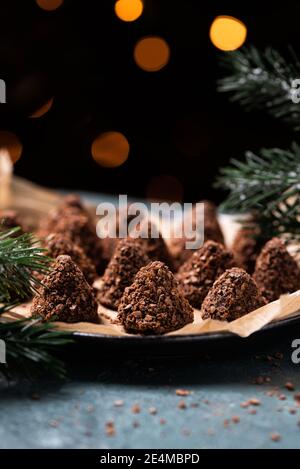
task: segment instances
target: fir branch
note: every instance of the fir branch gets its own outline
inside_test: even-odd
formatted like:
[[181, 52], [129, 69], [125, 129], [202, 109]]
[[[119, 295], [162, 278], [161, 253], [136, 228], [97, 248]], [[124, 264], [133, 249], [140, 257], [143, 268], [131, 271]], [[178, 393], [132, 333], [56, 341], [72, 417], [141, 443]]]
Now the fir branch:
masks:
[[229, 190], [229, 194], [222, 206], [224, 210], [242, 213], [252, 212], [260, 226], [263, 238], [284, 235], [292, 239], [300, 239], [300, 146], [293, 142], [290, 150], [272, 149], [262, 149], [258, 155], [247, 151], [245, 161], [231, 160], [231, 165], [220, 170], [220, 174], [216, 182], [216, 187]]
[[47, 273], [51, 259], [45, 256], [45, 250], [37, 246], [37, 241], [32, 234], [24, 234], [17, 236], [19, 228], [15, 228], [10, 230], [0, 233], [0, 303], [4, 303], [5, 305], [12, 304], [17, 300], [25, 300], [35, 291], [40, 282], [34, 277], [34, 272], [39, 273]]
[[221, 59], [221, 63], [228, 71], [228, 75], [218, 81], [218, 90], [222, 92], [231, 92], [231, 101], [239, 101], [247, 110], [258, 109], [263, 109], [276, 118], [280, 119], [291, 126], [296, 131], [300, 131], [300, 104], [293, 102], [293, 98], [299, 98], [298, 85], [293, 81], [300, 78], [300, 63], [294, 52], [290, 49], [290, 60], [289, 62], [277, 51], [270, 47], [268, 47], [262, 52], [252, 46], [240, 50], [228, 53]]
[[53, 324], [43, 323], [39, 320], [24, 319], [15, 321], [3, 320], [0, 323], [0, 339], [5, 341], [6, 349], [6, 354], [7, 364], [0, 364], [0, 371], [6, 376], [11, 376], [16, 372], [30, 376], [46, 372], [51, 373], [59, 378], [65, 377], [65, 367], [62, 361], [52, 355], [56, 351], [61, 347], [72, 342], [71, 334], [55, 330]]

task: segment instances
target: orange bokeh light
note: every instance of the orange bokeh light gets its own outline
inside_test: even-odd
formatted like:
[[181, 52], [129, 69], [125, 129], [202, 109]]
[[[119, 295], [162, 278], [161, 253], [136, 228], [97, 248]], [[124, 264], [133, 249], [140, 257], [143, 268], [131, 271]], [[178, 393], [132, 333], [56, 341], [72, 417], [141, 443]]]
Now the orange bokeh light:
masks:
[[170, 54], [170, 49], [168, 44], [163, 38], [155, 36], [151, 36], [140, 39], [135, 46], [134, 51], [134, 59], [138, 66], [144, 70], [149, 72], [153, 72], [161, 70], [169, 62]]
[[130, 147], [127, 139], [122, 133], [114, 131], [111, 131], [100, 134], [98, 137], [96, 137], [92, 144], [91, 151], [93, 159], [100, 165], [104, 167], [110, 168], [114, 168], [119, 166], [123, 164], [127, 160], [129, 153]]
[[52, 97], [47, 101], [39, 108], [33, 113], [28, 117], [33, 118], [38, 118], [42, 116], [48, 112], [51, 108], [52, 107], [54, 98]]
[[209, 31], [210, 38], [215, 47], [221, 50], [226, 51], [232, 51], [237, 49], [242, 46], [246, 39], [247, 33], [247, 29], [244, 23], [238, 19], [230, 16], [219, 16], [214, 19]]
[[48, 11], [52, 11], [57, 9], [58, 8], [63, 4], [64, 0], [36, 0], [37, 5], [41, 8]]
[[7, 150], [13, 163], [17, 162], [21, 156], [23, 147], [21, 142], [17, 136], [13, 133], [9, 131], [3, 130], [1, 131], [0, 132], [0, 147], [1, 151], [3, 149]]
[[122, 21], [129, 22], [134, 21], [140, 17], [143, 11], [143, 2], [140, 0], [118, 0], [115, 4], [115, 12], [119, 19], [124, 20]]

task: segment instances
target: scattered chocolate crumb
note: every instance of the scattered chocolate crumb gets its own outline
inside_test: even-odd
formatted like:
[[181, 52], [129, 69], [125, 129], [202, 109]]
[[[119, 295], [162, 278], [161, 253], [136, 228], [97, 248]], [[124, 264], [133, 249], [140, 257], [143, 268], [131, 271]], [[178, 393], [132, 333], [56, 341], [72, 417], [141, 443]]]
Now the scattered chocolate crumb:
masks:
[[294, 398], [297, 404], [297, 406], [300, 406], [300, 393], [295, 393], [294, 396]]
[[89, 284], [93, 284], [93, 283], [97, 276], [96, 270], [94, 265], [89, 257], [87, 256], [82, 248], [74, 243], [66, 234], [53, 234], [53, 233], [46, 237], [44, 244], [47, 251], [47, 255], [55, 260], [59, 255], [66, 255], [70, 256], [72, 260], [76, 263], [84, 275], [86, 279]]
[[255, 271], [253, 277], [262, 293], [263, 296], [270, 302], [278, 299], [282, 294], [294, 292], [299, 289], [300, 283], [300, 270], [295, 260], [288, 252], [283, 241], [278, 238], [273, 238], [265, 244], [265, 245], [256, 261]]
[[233, 256], [222, 244], [211, 241], [206, 241], [200, 249], [194, 252], [190, 258], [181, 266], [178, 272], [177, 277], [180, 283], [183, 292], [186, 298], [193, 307], [200, 309], [203, 301], [216, 279], [226, 270], [234, 266]]
[[104, 273], [101, 286], [98, 293], [98, 300], [104, 305], [113, 309], [117, 309], [125, 289], [127, 287], [131, 285], [137, 272], [138, 272], [140, 268], [148, 264], [149, 260], [140, 241], [129, 238], [125, 239], [121, 239], [118, 243], [113, 256], [108, 265]]
[[116, 432], [115, 428], [114, 423], [113, 421], [108, 421], [107, 423], [106, 421], [105, 427], [106, 435], [110, 437], [111, 437], [115, 436]]
[[275, 442], [279, 442], [281, 439], [282, 438], [280, 434], [275, 432], [270, 434], [270, 439]]
[[293, 383], [289, 381], [285, 383], [285, 388], [290, 391], [294, 391], [295, 389], [295, 387]]
[[162, 417], [159, 421], [160, 424], [162, 425], [166, 424], [166, 420], [163, 418]]
[[58, 320], [71, 323], [83, 321], [94, 322], [99, 322], [97, 311], [97, 305], [92, 288], [86, 281], [81, 271], [69, 256], [59, 256], [54, 262], [52, 271], [43, 279], [43, 284], [38, 293], [34, 298], [31, 309], [32, 316], [40, 316], [47, 320]]
[[225, 419], [223, 422], [223, 425], [225, 428], [229, 427], [229, 423], [230, 423], [229, 419]]
[[163, 334], [180, 328], [193, 321], [194, 316], [192, 308], [179, 290], [178, 283], [171, 271], [161, 262], [155, 261], [140, 269], [136, 276], [132, 285], [126, 288], [118, 309], [118, 318], [127, 332], [147, 334]]
[[59, 422], [60, 421], [56, 420], [52, 419], [54, 420], [50, 420], [49, 425], [50, 426], [53, 428], [58, 428], [59, 426]]
[[187, 396], [191, 394], [191, 391], [184, 389], [176, 389], [175, 393], [177, 394], [175, 395], [182, 396]]
[[114, 406], [117, 407], [122, 407], [124, 405], [124, 401], [120, 399], [114, 401]]
[[253, 415], [257, 414], [257, 410], [253, 408], [248, 410], [248, 414]]
[[253, 397], [255, 398], [248, 399], [250, 400], [248, 401], [250, 405], [257, 406], [261, 405], [261, 401], [257, 398]]
[[156, 415], [157, 413], [157, 409], [154, 407], [150, 407], [149, 409], [149, 413], [152, 415]]
[[231, 268], [223, 273], [215, 282], [203, 302], [201, 310], [203, 319], [211, 318], [217, 320], [232, 321], [264, 305], [265, 301], [261, 295], [255, 283], [247, 272], [239, 268]]
[[240, 407], [242, 408], [246, 408], [250, 406], [248, 405], [250, 405], [248, 401], [240, 403]]
[[297, 413], [297, 409], [293, 408], [290, 408], [289, 411], [289, 413], [293, 415]]
[[138, 404], [134, 404], [132, 407], [132, 413], [136, 413], [134, 414], [140, 413], [141, 409], [139, 405]]
[[232, 422], [236, 424], [240, 422], [240, 417], [238, 416], [232, 416], [231, 421], [232, 419]]
[[180, 409], [186, 409], [186, 407], [187, 407], [185, 402], [182, 400], [181, 399], [178, 403], [177, 407]]
[[286, 396], [284, 394], [280, 394], [278, 397], [279, 400], [286, 400]]

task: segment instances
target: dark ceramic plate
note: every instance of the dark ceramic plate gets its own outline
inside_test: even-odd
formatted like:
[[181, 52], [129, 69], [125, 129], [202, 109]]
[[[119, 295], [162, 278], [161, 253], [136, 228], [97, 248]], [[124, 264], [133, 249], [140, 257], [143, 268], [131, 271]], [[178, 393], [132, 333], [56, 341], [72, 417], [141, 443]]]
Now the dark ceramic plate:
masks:
[[179, 356], [192, 353], [196, 351], [205, 351], [221, 349], [231, 349], [235, 347], [250, 347], [261, 342], [265, 343], [271, 341], [276, 344], [277, 338], [282, 339], [283, 335], [292, 341], [297, 335], [297, 330], [300, 334], [300, 314], [291, 318], [281, 320], [267, 325], [247, 338], [242, 338], [229, 332], [209, 333], [198, 335], [170, 336], [136, 336], [132, 335], [128, 336], [109, 336], [92, 333], [75, 332], [74, 337], [77, 341], [83, 343], [100, 348], [113, 355], [122, 353], [129, 354], [140, 354], [149, 356]]

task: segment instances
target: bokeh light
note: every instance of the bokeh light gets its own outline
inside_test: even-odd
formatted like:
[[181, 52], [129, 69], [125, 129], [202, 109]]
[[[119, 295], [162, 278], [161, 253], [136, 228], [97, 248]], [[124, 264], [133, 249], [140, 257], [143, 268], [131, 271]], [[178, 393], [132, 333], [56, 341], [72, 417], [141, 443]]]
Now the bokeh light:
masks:
[[114, 168], [119, 166], [123, 164], [127, 159], [129, 154], [130, 147], [127, 139], [122, 133], [114, 131], [111, 131], [100, 134], [98, 137], [96, 137], [92, 144], [91, 151], [94, 160], [100, 165], [104, 167], [110, 168]]
[[166, 174], [162, 174], [155, 177], [151, 179], [147, 185], [146, 191], [146, 195], [147, 199], [154, 201], [172, 201], [181, 202], [183, 199], [183, 187], [181, 182], [174, 176]]
[[51, 108], [52, 107], [54, 98], [52, 97], [47, 101], [39, 108], [33, 113], [28, 117], [33, 118], [37, 118], [41, 117], [48, 112]]
[[122, 21], [129, 22], [134, 21], [140, 17], [143, 11], [143, 2], [140, 0], [118, 0], [115, 4], [115, 12], [119, 19], [124, 20]]
[[0, 130], [0, 150], [4, 149], [7, 150], [13, 163], [14, 163], [20, 159], [22, 152], [22, 144], [18, 137], [13, 133], [9, 131], [4, 130]]
[[64, 0], [36, 0], [37, 5], [41, 8], [48, 11], [52, 11], [57, 9], [58, 8], [63, 4]]
[[144, 70], [149, 72], [153, 72], [161, 70], [169, 62], [170, 54], [170, 49], [168, 44], [163, 38], [155, 36], [151, 36], [140, 39], [135, 46], [134, 51], [134, 59], [138, 66]]
[[211, 26], [209, 34], [211, 40], [215, 47], [221, 50], [226, 51], [232, 51], [237, 49], [242, 46], [246, 39], [247, 33], [247, 29], [244, 23], [238, 19], [230, 16], [217, 16], [214, 20]]

